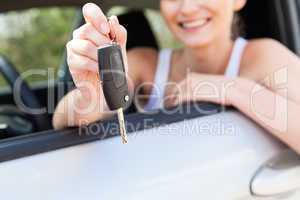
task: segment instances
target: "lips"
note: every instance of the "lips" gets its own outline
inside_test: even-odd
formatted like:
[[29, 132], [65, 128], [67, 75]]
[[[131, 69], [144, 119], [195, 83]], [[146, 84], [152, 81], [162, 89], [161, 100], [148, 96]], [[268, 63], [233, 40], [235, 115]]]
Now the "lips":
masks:
[[204, 19], [199, 19], [191, 21], [181, 22], [179, 22], [179, 26], [183, 29], [187, 29], [185, 30], [191, 29], [195, 29], [200, 28], [206, 25], [210, 20], [210, 18], [202, 18]]

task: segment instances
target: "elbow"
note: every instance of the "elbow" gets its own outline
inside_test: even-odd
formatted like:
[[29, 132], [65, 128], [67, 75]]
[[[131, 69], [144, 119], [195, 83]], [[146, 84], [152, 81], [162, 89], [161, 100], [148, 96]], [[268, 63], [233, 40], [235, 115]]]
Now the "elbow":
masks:
[[52, 119], [52, 125], [55, 130], [61, 129], [65, 127], [63, 123], [62, 124], [63, 120], [61, 116], [59, 116], [59, 115], [56, 110], [55, 112]]
[[55, 130], [62, 129], [66, 127], [68, 125], [65, 122], [67, 121], [64, 112], [62, 112], [59, 108], [59, 106], [58, 106], [55, 111], [52, 118], [52, 125]]
[[68, 94], [66, 96], [62, 98], [60, 102], [58, 104], [53, 115], [52, 120], [52, 124], [53, 128], [57, 130], [58, 129], [62, 129], [68, 127], [68, 121], [70, 121], [68, 114], [69, 112], [70, 114], [70, 110], [68, 110], [67, 99]]

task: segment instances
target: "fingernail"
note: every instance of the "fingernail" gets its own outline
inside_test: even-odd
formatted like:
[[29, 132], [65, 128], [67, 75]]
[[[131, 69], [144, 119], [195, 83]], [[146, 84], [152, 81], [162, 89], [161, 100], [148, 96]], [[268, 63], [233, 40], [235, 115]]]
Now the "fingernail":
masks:
[[97, 11], [95, 8], [95, 4], [91, 3], [86, 3], [82, 8], [82, 12], [84, 16], [86, 15], [91, 16], [89, 15], [94, 15], [98, 12]]
[[104, 34], [108, 34], [110, 31], [110, 29], [107, 23], [105, 22], [103, 23], [101, 23], [100, 26], [101, 32]]
[[111, 19], [117, 23], [119, 23], [119, 21], [117, 17], [118, 16], [113, 15], [112, 14]]
[[83, 15], [84, 14], [85, 14], [87, 10], [87, 8], [91, 5], [89, 3], [85, 4], [82, 8]]

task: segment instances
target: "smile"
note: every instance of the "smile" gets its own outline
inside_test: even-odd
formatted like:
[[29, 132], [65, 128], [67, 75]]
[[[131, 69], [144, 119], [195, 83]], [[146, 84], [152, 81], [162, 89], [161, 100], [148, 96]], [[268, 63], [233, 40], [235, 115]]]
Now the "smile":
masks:
[[206, 25], [210, 20], [210, 18], [204, 18], [206, 19], [202, 19], [186, 22], [180, 22], [179, 25], [182, 29], [193, 29], [200, 28]]

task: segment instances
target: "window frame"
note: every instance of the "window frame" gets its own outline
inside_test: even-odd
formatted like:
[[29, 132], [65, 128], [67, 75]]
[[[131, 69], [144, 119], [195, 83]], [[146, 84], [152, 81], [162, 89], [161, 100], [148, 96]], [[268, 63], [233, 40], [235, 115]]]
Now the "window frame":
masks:
[[[102, 130], [109, 130], [112, 124], [118, 124], [116, 116], [113, 118], [94, 123], [93, 123], [85, 128], [70, 128], [62, 130], [52, 130], [30, 134], [28, 135], [0, 140], [0, 163], [3, 162], [13, 160], [60, 149], [69, 147], [101, 140], [106, 140], [113, 137], [119, 136], [118, 129], [113, 129], [107, 134]], [[185, 104], [179, 107], [168, 109], [167, 112], [158, 109], [154, 114], [138, 113], [130, 114], [126, 116], [126, 123], [131, 125], [127, 129], [127, 134], [137, 134], [138, 131], [149, 129], [191, 119], [199, 118], [212, 115], [233, 109], [234, 108], [221, 106], [215, 104], [202, 102], [202, 103]], [[82, 130], [88, 130], [93, 128], [95, 126], [105, 127], [100, 129], [96, 133], [82, 132]]]

